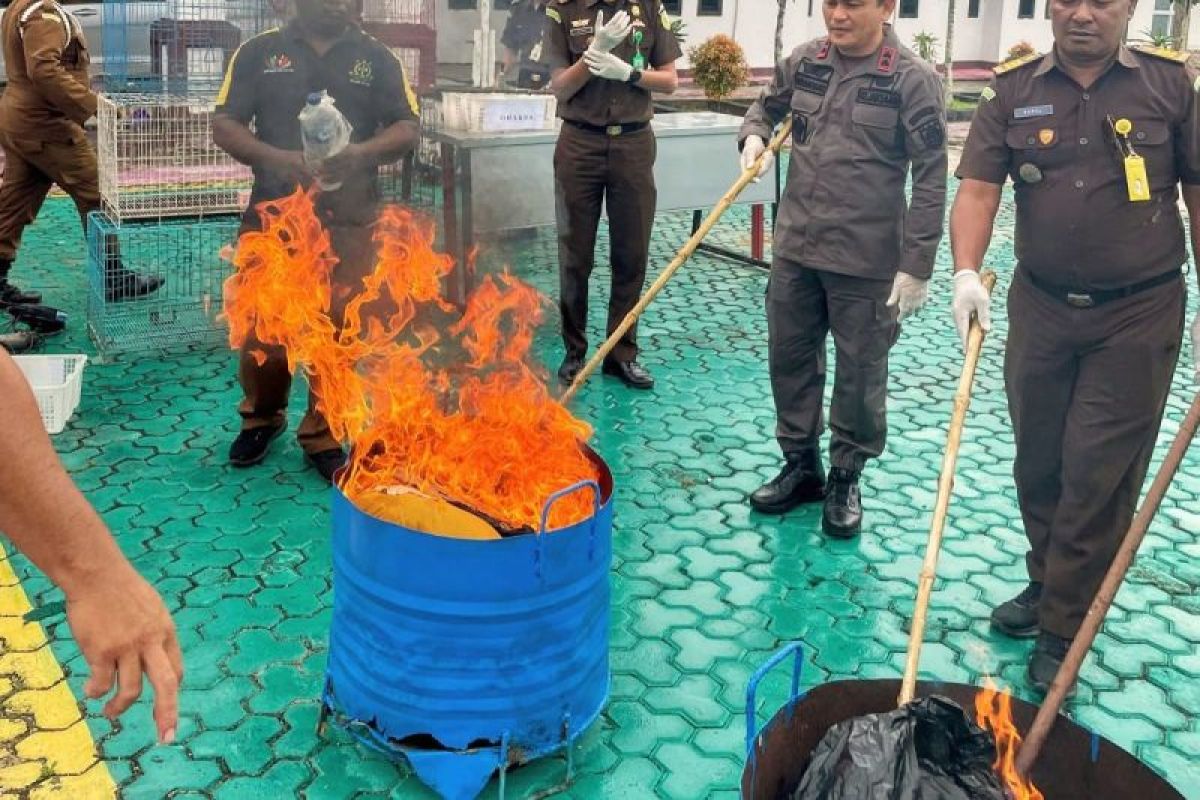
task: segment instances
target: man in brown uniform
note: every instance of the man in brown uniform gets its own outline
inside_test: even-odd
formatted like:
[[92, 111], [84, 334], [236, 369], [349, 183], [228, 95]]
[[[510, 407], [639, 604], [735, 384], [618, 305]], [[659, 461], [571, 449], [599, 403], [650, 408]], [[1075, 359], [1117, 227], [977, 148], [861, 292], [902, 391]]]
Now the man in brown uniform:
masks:
[[[317, 171], [330, 183], [341, 183], [341, 188], [317, 195], [317, 212], [330, 234], [332, 248], [339, 261], [333, 276], [335, 287], [358, 287], [376, 261], [370, 228], [378, 209], [377, 173], [380, 165], [398, 160], [415, 145], [418, 137], [418, 104], [398, 59], [382, 44], [361, 31], [351, 18], [350, 0], [295, 0], [296, 17], [286, 27], [265, 32], [247, 42], [235, 53], [218, 96], [213, 132], [215, 144], [254, 169], [254, 184], [241, 231], [259, 226], [258, 204], [290, 195], [300, 186], [310, 187]], [[244, 468], [263, 461], [272, 440], [284, 431], [291, 378], [285, 349], [250, 340], [243, 344], [238, 374], [245, 396], [239, 407], [243, 427], [229, 450], [229, 463]], [[318, 166], [305, 162], [298, 116], [310, 93], [325, 90], [352, 127], [351, 143]], [[310, 391], [308, 410], [296, 434], [306, 457], [324, 479], [330, 480], [347, 459]], [[339, 325], [347, 293], [335, 290], [331, 315]]]
[[[775, 232], [773, 262], [767, 292], [770, 373], [777, 414], [776, 434], [786, 462], [781, 473], [750, 496], [751, 506], [764, 513], [783, 513], [801, 503], [825, 499], [822, 528], [831, 537], [854, 537], [860, 529], [862, 514], [858, 480], [866, 461], [881, 454], [885, 443], [888, 354], [899, 333], [899, 321], [923, 305], [942, 229], [946, 188], [946, 155], [942, 85], [934, 69], [902, 46], [886, 21], [894, 11], [895, 0], [827, 0], [822, 5], [830, 37], [801, 45], [778, 67], [770, 85], [748, 111], [739, 136], [743, 169], [751, 168], [775, 126], [790, 114], [793, 120], [791, 160]], [[828, 492], [818, 449], [823, 427], [826, 337], [832, 330], [837, 362], [830, 416], [832, 431]], [[905, 183], [911, 166], [912, 198], [905, 203]]]
[[1135, 3], [1131, 0], [1051, 0], [1054, 51], [999, 66], [976, 114], [957, 174], [962, 180], [952, 212], [951, 235], [956, 268], [953, 313], [961, 333], [974, 312], [986, 325], [988, 297], [977, 280], [1005, 180], [1011, 176], [1015, 186], [1017, 271], [1008, 297], [1009, 328], [1005, 364], [1006, 389], [1016, 442], [1015, 481], [1030, 549], [1026, 561], [1030, 582], [1026, 589], [992, 613], [992, 626], [1011, 637], [1038, 637], [1029, 665], [1029, 682], [1044, 690], [1052, 680], [1131, 521], [1158, 430], [1180, 348], [1186, 292], [1180, 268], [1186, 259], [1184, 231], [1176, 203], [1181, 182], [1194, 244], [1200, 231], [1200, 123], [1195, 76], [1184, 65], [1186, 54], [1131, 51], [1120, 44]]
[[[582, 367], [587, 349], [586, 324], [589, 277], [594, 265], [594, 252], [602, 201], [608, 212], [612, 277], [607, 330], [611, 334], [638, 300], [645, 278], [656, 199], [653, 171], [657, 143], [649, 125], [652, 114], [651, 92], [673, 93], [678, 83], [674, 61], [682, 54], [660, 0], [554, 0], [546, 9], [548, 19], [542, 56], [551, 69], [553, 89], [558, 99], [558, 112], [564, 121], [554, 156], [560, 267], [560, 307], [566, 355], [558, 373], [561, 382], [571, 383]], [[650, 373], [637, 362], [636, 325], [625, 334], [606, 360], [602, 370], [635, 388], [648, 389], [654, 385]]]
[[[0, 30], [8, 82], [0, 102], [0, 143], [5, 155], [3, 181], [0, 185], [0, 305], [41, 302], [40, 293], [22, 291], [7, 281], [25, 227], [34, 221], [52, 185], [57, 184], [73, 198], [86, 231], [86, 215], [100, 207], [96, 153], [84, 135], [83, 123], [96, 114], [97, 98], [90, 88], [88, 47], [77, 19], [59, 4], [49, 0], [15, 0], [6, 8]], [[125, 269], [115, 253], [106, 258], [105, 292], [109, 302], [149, 294], [163, 285], [160, 277], [142, 276]]]

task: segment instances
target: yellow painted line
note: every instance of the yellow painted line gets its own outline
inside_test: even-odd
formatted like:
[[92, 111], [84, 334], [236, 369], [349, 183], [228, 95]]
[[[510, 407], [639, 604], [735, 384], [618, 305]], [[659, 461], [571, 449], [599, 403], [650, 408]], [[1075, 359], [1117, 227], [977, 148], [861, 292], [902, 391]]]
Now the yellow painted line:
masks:
[[4, 544], [0, 544], [0, 798], [25, 797], [35, 800], [57, 798], [85, 800], [106, 800], [117, 797], [117, 788], [105, 764], [98, 757], [97, 748], [61, 668], [53, 654], [40, 623], [26, 623], [22, 617], [32, 608], [11, 566]]

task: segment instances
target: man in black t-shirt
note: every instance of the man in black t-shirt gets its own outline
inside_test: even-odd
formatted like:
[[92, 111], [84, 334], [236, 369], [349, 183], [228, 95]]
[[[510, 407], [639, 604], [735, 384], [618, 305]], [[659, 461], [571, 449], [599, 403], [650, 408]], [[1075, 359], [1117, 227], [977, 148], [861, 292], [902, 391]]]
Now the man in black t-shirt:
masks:
[[[254, 172], [254, 186], [242, 226], [243, 232], [259, 226], [256, 204], [290, 195], [298, 186], [309, 187], [317, 176], [342, 188], [319, 194], [316, 207], [339, 259], [334, 280], [345, 285], [360, 279], [375, 261], [368, 225], [375, 219], [378, 202], [376, 179], [379, 165], [396, 161], [415, 146], [418, 136], [416, 98], [396, 57], [382, 44], [361, 31], [353, 21], [350, 0], [295, 0], [296, 17], [282, 29], [268, 31], [246, 42], [233, 57], [217, 99], [214, 142]], [[243, 426], [228, 455], [234, 466], [250, 466], [264, 460], [270, 442], [286, 428], [286, 408], [291, 379], [284, 348], [264, 345], [251, 337], [242, 347], [239, 376], [245, 395], [239, 408]], [[350, 145], [317, 166], [304, 159], [298, 116], [309, 94], [325, 90], [353, 128]], [[332, 435], [310, 392], [308, 411], [297, 432], [307, 458], [327, 480], [345, 463], [345, 453]], [[340, 308], [330, 310], [340, 323]]]

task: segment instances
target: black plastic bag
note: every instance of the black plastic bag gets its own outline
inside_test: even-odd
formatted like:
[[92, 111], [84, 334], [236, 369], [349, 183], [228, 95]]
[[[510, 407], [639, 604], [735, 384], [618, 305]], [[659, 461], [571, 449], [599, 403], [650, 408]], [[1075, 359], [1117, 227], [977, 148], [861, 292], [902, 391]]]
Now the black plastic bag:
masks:
[[917, 700], [895, 711], [853, 718], [831, 727], [812, 752], [811, 762], [792, 800], [1003, 800], [1007, 798], [1001, 782], [992, 769], [997, 754], [993, 736], [976, 725], [956, 703], [944, 697], [934, 696]]

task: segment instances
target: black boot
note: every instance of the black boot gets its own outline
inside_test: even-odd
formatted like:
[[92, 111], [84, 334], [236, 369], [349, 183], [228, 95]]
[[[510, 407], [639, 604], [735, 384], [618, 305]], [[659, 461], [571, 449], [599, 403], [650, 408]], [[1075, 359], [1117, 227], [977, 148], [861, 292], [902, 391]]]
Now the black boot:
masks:
[[23, 291], [8, 281], [8, 275], [12, 266], [12, 261], [5, 259], [0, 259], [0, 307], [23, 304], [40, 304], [42, 299], [41, 293]]
[[826, 535], [836, 538], [853, 538], [860, 532], [862, 518], [862, 511], [859, 484], [859, 473], [833, 466], [830, 471], [823, 513], [822, 528]]
[[991, 626], [1004, 635], [1015, 638], [1030, 638], [1037, 635], [1039, 630], [1039, 606], [1043, 588], [1043, 584], [1039, 582], [1031, 582], [1020, 594], [995, 608], [991, 616]]
[[127, 269], [118, 263], [115, 267], [108, 269], [105, 276], [105, 299], [109, 302], [116, 302], [149, 295], [159, 290], [165, 282], [164, 278], [157, 276], [140, 274]]
[[770, 514], [781, 514], [801, 504], [822, 500], [825, 494], [824, 472], [819, 452], [814, 449], [785, 454], [786, 464], [776, 477], [753, 492], [749, 498], [750, 505], [757, 511]]
[[[1071, 640], [1043, 631], [1038, 636], [1028, 665], [1027, 680], [1034, 689], [1043, 693], [1048, 691], [1061, 666], [1072, 643]], [[1072, 684], [1065, 695], [1068, 699], [1074, 696], [1076, 686]]]

